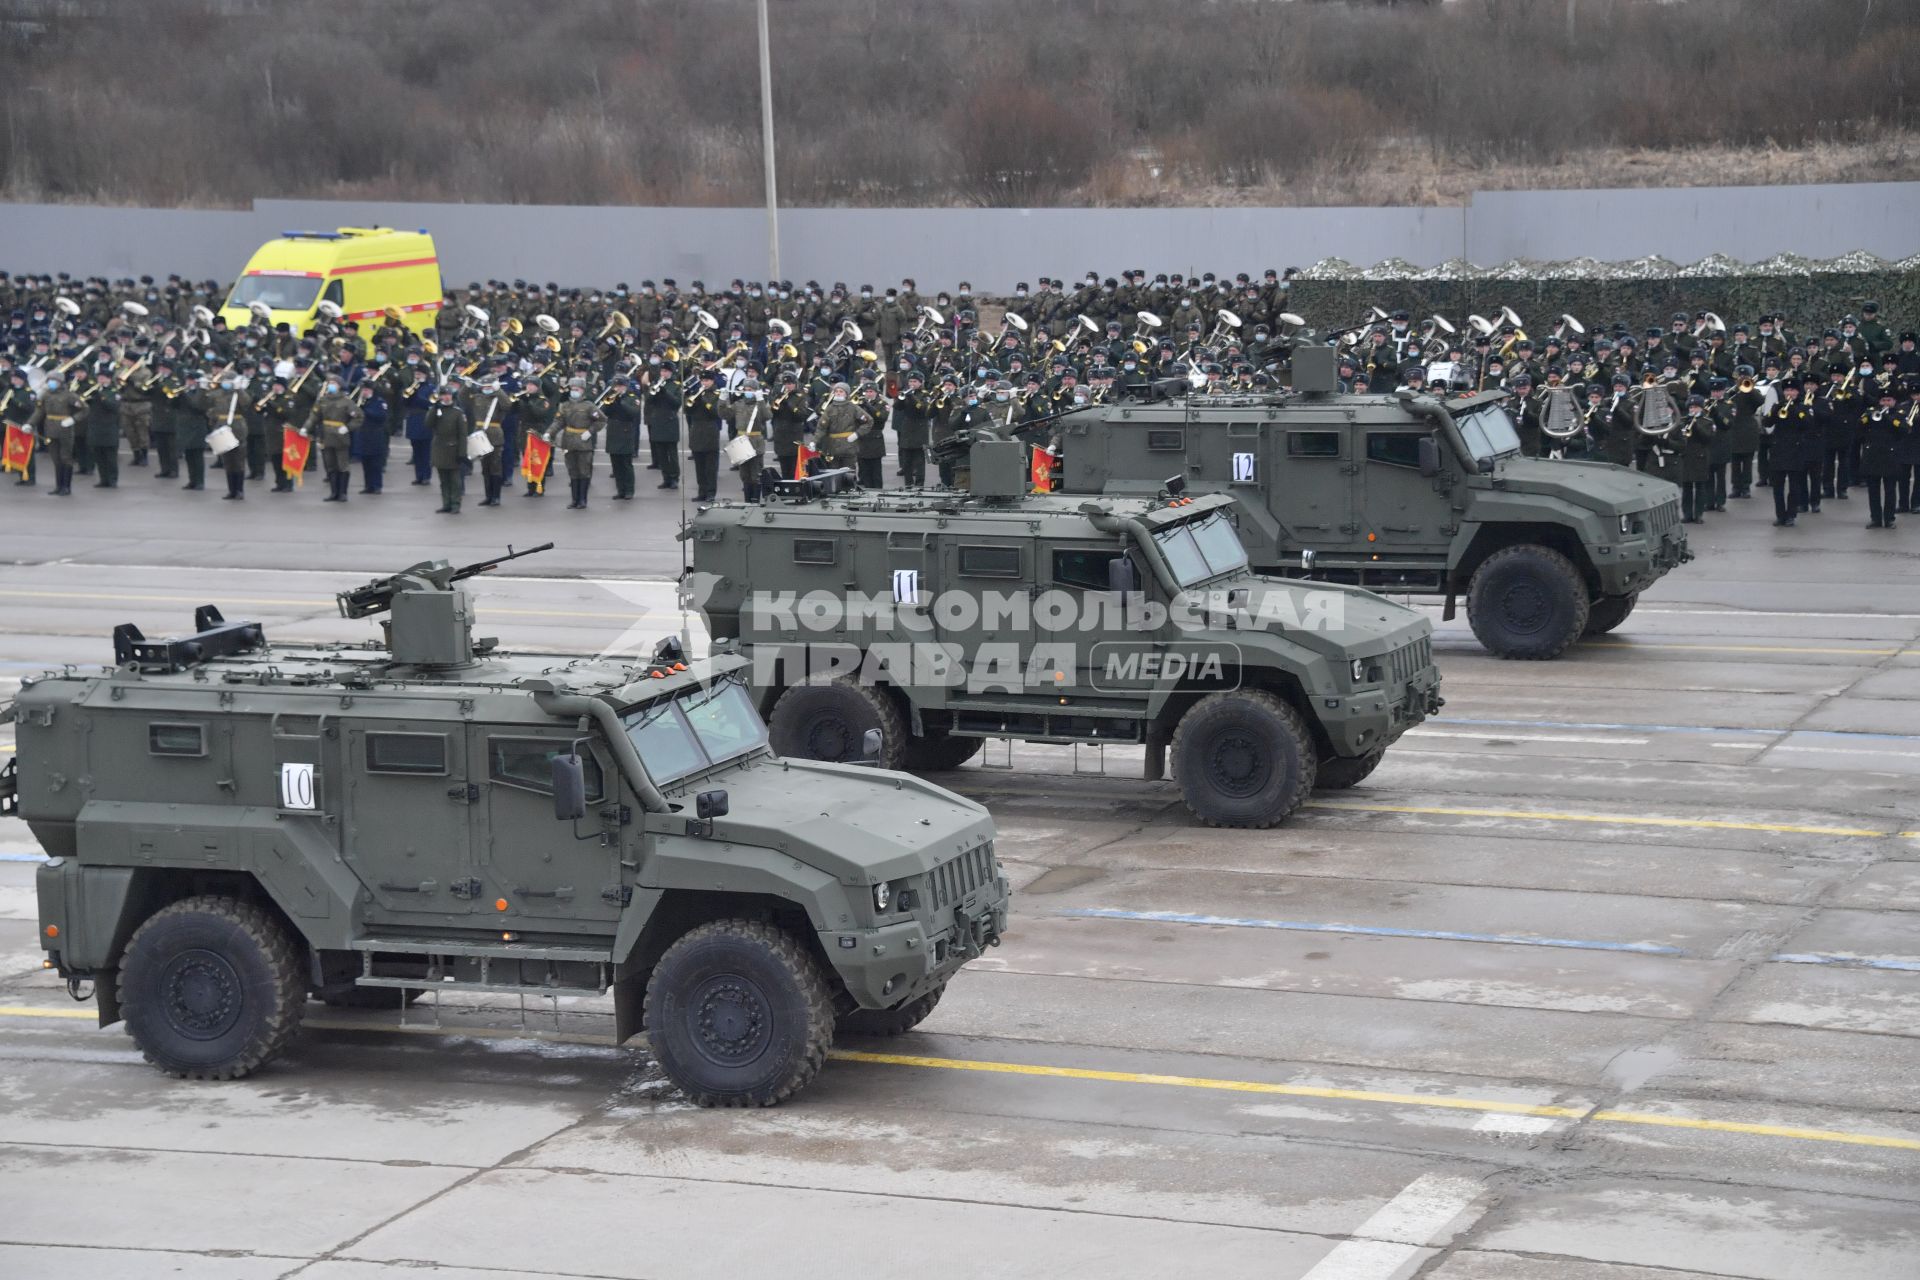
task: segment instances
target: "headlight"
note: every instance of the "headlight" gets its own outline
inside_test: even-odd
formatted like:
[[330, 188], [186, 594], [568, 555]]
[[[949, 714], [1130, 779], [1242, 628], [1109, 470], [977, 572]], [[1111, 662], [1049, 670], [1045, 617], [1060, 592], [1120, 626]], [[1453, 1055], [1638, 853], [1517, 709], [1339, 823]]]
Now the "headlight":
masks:
[[1350, 662], [1352, 679], [1355, 684], [1363, 683], [1367, 680], [1368, 665], [1365, 659], [1355, 658]]
[[883, 882], [873, 886], [873, 898], [876, 911], [883, 913], [888, 911], [892, 896], [889, 883]]
[[1623, 514], [1619, 516], [1619, 532], [1624, 535], [1632, 532], [1632, 520], [1629, 515]]

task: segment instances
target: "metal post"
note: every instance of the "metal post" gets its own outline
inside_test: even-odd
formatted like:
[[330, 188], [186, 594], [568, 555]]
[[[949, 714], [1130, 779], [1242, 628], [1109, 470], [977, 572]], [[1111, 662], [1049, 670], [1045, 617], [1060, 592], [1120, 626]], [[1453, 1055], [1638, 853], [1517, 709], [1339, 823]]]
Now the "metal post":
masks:
[[779, 234], [770, 60], [770, 43], [767, 0], [758, 0], [757, 9], [761, 108], [763, 143], [765, 197], [766, 201], [770, 281], [780, 279]]

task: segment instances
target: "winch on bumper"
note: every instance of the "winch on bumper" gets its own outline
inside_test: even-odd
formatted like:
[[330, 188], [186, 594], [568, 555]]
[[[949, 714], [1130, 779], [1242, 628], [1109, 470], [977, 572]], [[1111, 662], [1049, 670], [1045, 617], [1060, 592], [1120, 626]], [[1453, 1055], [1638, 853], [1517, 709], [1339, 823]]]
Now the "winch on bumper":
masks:
[[893, 890], [892, 908], [911, 917], [866, 930], [821, 932], [820, 936], [850, 994], [862, 1008], [892, 1008], [943, 985], [963, 964], [999, 944], [1008, 922], [1010, 887], [987, 845], [949, 861], [927, 874], [909, 879]]

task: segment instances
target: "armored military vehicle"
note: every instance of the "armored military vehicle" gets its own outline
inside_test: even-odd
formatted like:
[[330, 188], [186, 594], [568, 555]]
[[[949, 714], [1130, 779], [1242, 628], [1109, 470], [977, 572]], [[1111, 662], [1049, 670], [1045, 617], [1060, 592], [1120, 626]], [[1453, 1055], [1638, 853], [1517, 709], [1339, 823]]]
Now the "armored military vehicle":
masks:
[[616, 1039], [645, 1028], [664, 1072], [701, 1105], [769, 1105], [791, 1096], [819, 1071], [834, 1032], [898, 1033], [925, 1017], [958, 967], [1000, 939], [1010, 893], [994, 857], [994, 826], [982, 806], [910, 776], [774, 756], [736, 654], [690, 662], [671, 639], [641, 663], [506, 651], [473, 635], [469, 596], [455, 584], [499, 561], [457, 569], [435, 560], [340, 596], [346, 617], [384, 614], [382, 644], [322, 646], [272, 644], [259, 625], [198, 609], [191, 635], [150, 641], [131, 623], [114, 631], [115, 666], [26, 679], [6, 715], [17, 722], [17, 765], [0, 784], [0, 809], [22, 816], [50, 858], [36, 878], [41, 945], [77, 997], [92, 982], [102, 1026], [122, 1019], [149, 1062], [175, 1077], [237, 1079], [268, 1063], [294, 1036], [310, 993], [329, 1003], [395, 1007], [424, 991], [613, 995]]
[[836, 493], [838, 471], [791, 483], [762, 505], [720, 504], [700, 510], [689, 526], [697, 601], [715, 638], [740, 644], [754, 661], [753, 682], [777, 752], [830, 760], [852, 759], [868, 732], [879, 732], [881, 764], [927, 772], [959, 767], [990, 737], [1053, 743], [1145, 745], [1145, 777], [1163, 778], [1169, 758], [1188, 808], [1209, 825], [1267, 828], [1291, 814], [1315, 787], [1350, 787], [1373, 770], [1388, 745], [1440, 704], [1427, 620], [1357, 588], [1296, 583], [1253, 575], [1234, 530], [1231, 498], [1180, 494], [1096, 499], [1027, 494], [1026, 446], [1012, 440], [980, 440], [971, 446], [971, 490]]
[[1190, 491], [1231, 494], [1237, 506], [1239, 532], [1256, 572], [1354, 584], [1381, 591], [1444, 597], [1447, 619], [1464, 593], [1472, 632], [1491, 653], [1515, 659], [1554, 659], [1581, 638], [1611, 631], [1627, 619], [1641, 591], [1689, 557], [1676, 486], [1611, 464], [1524, 458], [1503, 391], [1448, 396], [1336, 394], [1331, 348], [1296, 350], [1291, 392], [1267, 395], [1196, 395], [1104, 405], [1067, 416], [1056, 425], [1064, 454], [1060, 485], [1065, 492], [1116, 495], [1156, 491], [1168, 475], [1182, 475]]

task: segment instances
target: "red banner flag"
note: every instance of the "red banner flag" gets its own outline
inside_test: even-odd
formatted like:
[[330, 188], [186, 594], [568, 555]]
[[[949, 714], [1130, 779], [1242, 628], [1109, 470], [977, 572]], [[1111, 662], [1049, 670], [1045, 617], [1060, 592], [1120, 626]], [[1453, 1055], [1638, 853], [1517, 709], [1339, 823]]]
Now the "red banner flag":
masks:
[[1057, 460], [1051, 450], [1034, 446], [1030, 455], [1030, 477], [1033, 493], [1049, 493], [1054, 491]]
[[301, 435], [296, 428], [283, 427], [282, 472], [283, 477], [292, 479], [297, 486], [302, 484], [304, 471], [310, 455], [312, 443], [311, 438]]
[[803, 440], [798, 448], [795, 479], [804, 478], [807, 474], [811, 463], [820, 457], [821, 453]]
[[552, 457], [552, 445], [538, 435], [530, 433], [526, 436], [521, 461], [521, 475], [538, 492], [544, 492], [544, 482]]
[[33, 433], [19, 425], [10, 423], [6, 425], [4, 449], [0, 451], [0, 472], [16, 471], [24, 475], [32, 458], [35, 441]]

